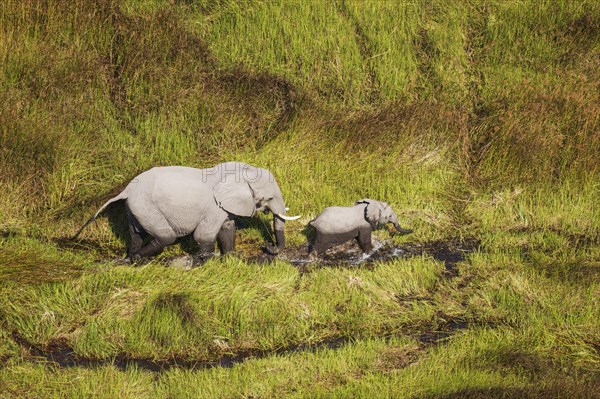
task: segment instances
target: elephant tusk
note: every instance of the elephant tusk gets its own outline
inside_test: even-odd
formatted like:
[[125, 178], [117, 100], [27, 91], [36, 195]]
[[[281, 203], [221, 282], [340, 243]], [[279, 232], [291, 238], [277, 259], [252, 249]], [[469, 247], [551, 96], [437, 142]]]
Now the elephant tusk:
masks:
[[300, 215], [296, 216], [287, 216], [279, 214], [274, 214], [278, 217], [284, 220], [291, 221], [299, 219], [301, 217]]

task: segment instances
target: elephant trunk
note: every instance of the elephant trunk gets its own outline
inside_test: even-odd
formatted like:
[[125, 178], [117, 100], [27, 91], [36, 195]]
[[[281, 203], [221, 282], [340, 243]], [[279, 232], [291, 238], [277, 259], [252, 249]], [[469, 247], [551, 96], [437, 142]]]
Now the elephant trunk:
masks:
[[395, 228], [399, 233], [404, 234], [409, 234], [413, 232], [413, 230], [408, 229], [404, 229], [400, 227], [399, 223], [395, 222], [394, 225]]
[[274, 214], [273, 223], [273, 229], [275, 237], [277, 251], [283, 250], [285, 246], [284, 222], [281, 218], [275, 215]]
[[271, 249], [272, 254], [276, 254], [283, 250], [285, 246], [285, 238], [284, 229], [285, 221], [288, 217], [285, 217], [286, 210], [285, 205], [283, 199], [281, 195], [277, 195], [268, 205], [269, 210], [273, 213], [273, 230], [275, 237], [275, 241], [276, 247]]
[[268, 207], [273, 214], [273, 229], [275, 237], [275, 241], [276, 247], [271, 250], [275, 255], [285, 248], [285, 242], [284, 225], [286, 220], [295, 220], [301, 217], [299, 216], [295, 216], [291, 217], [286, 215], [287, 207], [286, 209], [285, 204], [280, 192], [275, 195], [275, 197], [269, 202]]

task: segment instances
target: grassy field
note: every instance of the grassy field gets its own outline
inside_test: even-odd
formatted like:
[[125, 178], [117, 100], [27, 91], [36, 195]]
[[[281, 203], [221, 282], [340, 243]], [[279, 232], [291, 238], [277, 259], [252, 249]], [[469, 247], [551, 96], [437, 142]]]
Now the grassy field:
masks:
[[[227, 397], [600, 398], [600, 3], [592, 0], [335, 1], [123, 0], [4, 0], [0, 14], [0, 398], [94, 397], [149, 398]], [[239, 160], [269, 169], [276, 177], [292, 214], [302, 214], [301, 220], [285, 223], [289, 249], [275, 260], [262, 255], [265, 215], [237, 232], [238, 252], [189, 270], [174, 266], [194, 245], [185, 240], [140, 267], [127, 266], [114, 262], [125, 254], [123, 208], [115, 206], [85, 231], [79, 242], [68, 239], [98, 207], [139, 173], [155, 165], [211, 166], [224, 160]], [[389, 202], [412, 235], [394, 236], [384, 228], [374, 234], [383, 255], [363, 261], [352, 245], [320, 262], [306, 262], [304, 226], [327, 205], [348, 205], [365, 196]]]

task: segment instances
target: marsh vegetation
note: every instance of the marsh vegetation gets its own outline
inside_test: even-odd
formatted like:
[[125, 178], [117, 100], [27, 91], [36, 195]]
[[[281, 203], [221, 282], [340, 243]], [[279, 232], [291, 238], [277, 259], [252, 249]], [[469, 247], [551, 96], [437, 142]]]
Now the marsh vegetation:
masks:
[[[4, 0], [0, 12], [0, 398], [41, 397], [405, 397], [410, 398], [599, 397], [600, 381], [600, 4], [596, 1], [308, 1]], [[287, 250], [275, 259], [259, 249], [270, 236], [267, 216], [241, 221], [236, 253], [188, 270], [172, 266], [195, 247], [184, 239], [144, 265], [134, 267], [117, 262], [126, 252], [124, 209], [114, 206], [75, 242], [68, 239], [103, 202], [117, 193], [137, 174], [157, 164], [208, 167], [230, 159], [263, 167], [274, 173], [289, 207], [303, 218], [286, 224]], [[306, 258], [306, 224], [328, 205], [348, 205], [365, 196], [388, 202], [412, 235], [398, 236], [384, 228], [373, 233], [378, 249], [365, 258], [354, 243], [329, 251], [319, 263]]]

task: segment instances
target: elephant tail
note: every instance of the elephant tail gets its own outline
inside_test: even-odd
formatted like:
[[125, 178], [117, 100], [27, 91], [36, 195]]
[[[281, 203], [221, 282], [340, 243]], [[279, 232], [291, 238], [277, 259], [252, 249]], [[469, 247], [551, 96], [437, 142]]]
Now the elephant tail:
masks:
[[115, 202], [129, 198], [128, 197], [128, 187], [126, 187], [121, 193], [114, 197], [110, 199], [100, 207], [100, 209], [83, 225], [71, 239], [73, 240], [77, 238], [81, 232], [99, 216], [109, 205]]

